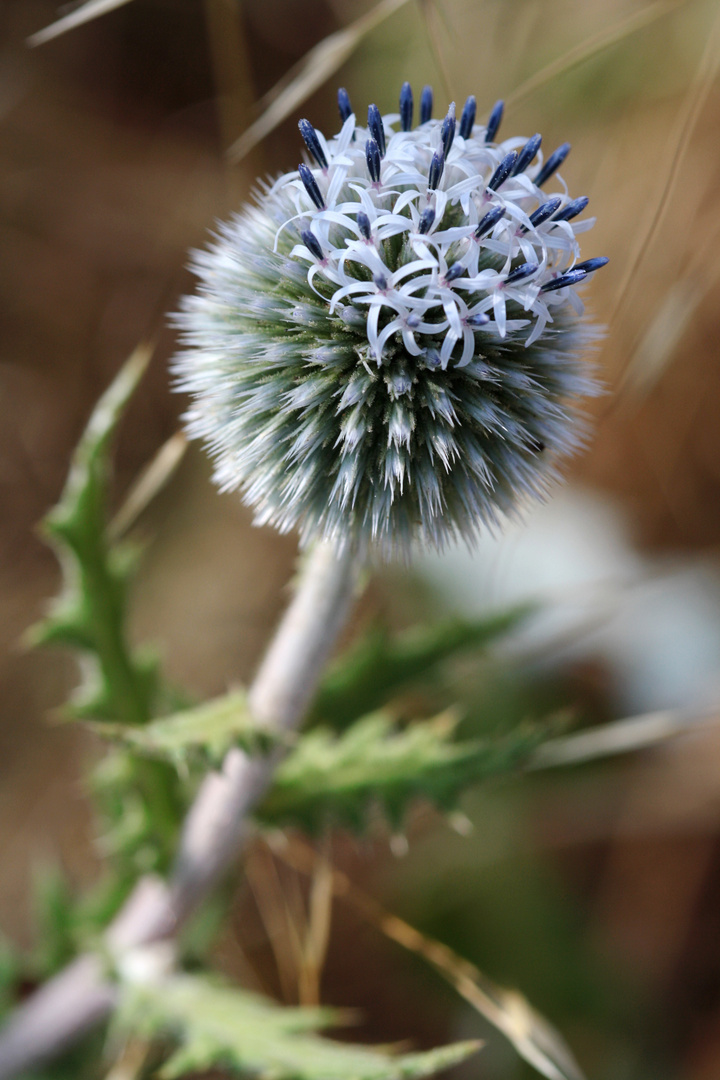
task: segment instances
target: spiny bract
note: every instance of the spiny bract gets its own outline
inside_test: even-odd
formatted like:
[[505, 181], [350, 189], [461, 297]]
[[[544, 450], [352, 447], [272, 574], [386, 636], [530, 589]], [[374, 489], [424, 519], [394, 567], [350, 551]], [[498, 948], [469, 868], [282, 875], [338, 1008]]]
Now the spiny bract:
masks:
[[[440, 548], [457, 536], [471, 542], [480, 529], [496, 525], [531, 496], [543, 497], [559, 456], [575, 450], [583, 432], [576, 413], [576, 400], [596, 390], [578, 355], [594, 333], [579, 321], [584, 307], [573, 289], [608, 260], [579, 261], [577, 234], [592, 226], [593, 219], [577, 221], [588, 199], [571, 200], [557, 171], [570, 149], [566, 143], [543, 161], [540, 136], [495, 141], [503, 106], [497, 103], [486, 125], [475, 125], [475, 98], [469, 98], [457, 123], [453, 104], [443, 120], [432, 119], [432, 91], [423, 90], [419, 127], [412, 128], [412, 88], [402, 87], [399, 113], [384, 116], [371, 104], [366, 128], [358, 125], [345, 90], [338, 95], [342, 126], [338, 135], [328, 140], [305, 119], [299, 123], [309, 162], [260, 189], [255, 201], [221, 229], [212, 248], [194, 254], [193, 267], [201, 282], [197, 295], [186, 298], [179, 319], [186, 350], [174, 361], [180, 387], [194, 397], [186, 418], [190, 436], [204, 438], [216, 462], [215, 478], [223, 489], [239, 489], [258, 520], [285, 531], [298, 527], [303, 542], [322, 537], [340, 546], [407, 553], [415, 540]], [[541, 188], [554, 176], [560, 191], [548, 197]]]

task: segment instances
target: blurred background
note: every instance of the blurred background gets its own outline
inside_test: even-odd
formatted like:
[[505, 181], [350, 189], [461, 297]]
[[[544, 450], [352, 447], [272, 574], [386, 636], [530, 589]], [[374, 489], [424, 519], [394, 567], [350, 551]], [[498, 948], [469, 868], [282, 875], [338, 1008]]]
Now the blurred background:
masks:
[[[474, 92], [483, 117], [498, 97], [507, 99], [504, 135], [542, 133], [548, 150], [568, 139], [574, 149], [563, 171], [574, 197], [586, 193], [599, 222], [583, 242], [583, 256], [609, 255], [610, 265], [592, 284], [588, 302], [607, 331], [596, 359], [608, 393], [593, 404], [593, 441], [553, 500], [500, 538], [376, 575], [348, 637], [377, 619], [396, 629], [453, 612], [476, 614], [527, 599], [540, 602], [540, 615], [502, 648], [454, 673], [469, 723], [477, 730], [560, 712], [582, 726], [659, 712], [685, 734], [639, 753], [526, 776], [467, 798], [461, 836], [426, 811], [409, 822], [407, 854], [381, 834], [360, 845], [335, 837], [332, 857], [387, 907], [455, 948], [498, 982], [519, 988], [564, 1034], [590, 1077], [714, 1080], [720, 1075], [720, 475], [720, 138], [720, 8], [715, 0], [407, 0], [355, 41], [338, 70], [239, 163], [226, 153], [262, 112], [261, 100], [318, 42], [361, 19], [375, 5], [355, 0], [137, 0], [32, 49], [26, 39], [72, 9], [41, 0], [4, 0], [0, 6], [0, 247], [2, 254], [0, 366], [0, 928], [25, 946], [33, 944], [32, 880], [42, 866], [61, 865], [78, 888], [98, 872], [83, 771], [98, 749], [79, 730], [53, 723], [53, 714], [77, 680], [73, 661], [60, 653], [24, 651], [21, 637], [59, 585], [58, 567], [36, 529], [62, 489], [70, 455], [96, 399], [140, 340], [157, 341], [152, 367], [123, 427], [117, 455], [117, 497], [177, 427], [183, 401], [170, 391], [166, 365], [175, 345], [167, 316], [191, 285], [186, 253], [249, 195], [255, 177], [294, 168], [300, 156], [297, 118], [307, 115], [323, 131], [336, 129], [335, 87], [346, 85], [359, 113], [372, 101], [393, 112], [402, 80], [435, 84], [436, 112]], [[295, 539], [256, 529], [236, 499], [215, 494], [202, 455], [193, 447], [139, 524], [146, 551], [134, 599], [133, 635], [158, 647], [168, 676], [196, 696], [216, 694], [250, 677], [283, 603], [296, 552]], [[338, 901], [321, 986], [322, 1001], [363, 1008], [368, 1039], [426, 1044], [480, 1033], [490, 1041], [467, 1075], [524, 1079], [533, 1073], [437, 976]], [[259, 844], [217, 959], [227, 971], [287, 1001], [298, 1000], [287, 924], [268, 930], [267, 909], [300, 887], [295, 875]]]

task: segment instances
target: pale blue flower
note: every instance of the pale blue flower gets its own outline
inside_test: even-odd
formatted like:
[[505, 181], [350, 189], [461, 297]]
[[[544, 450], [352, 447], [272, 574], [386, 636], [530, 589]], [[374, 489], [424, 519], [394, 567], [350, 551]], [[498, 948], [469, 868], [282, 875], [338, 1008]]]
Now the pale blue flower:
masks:
[[432, 91], [423, 90], [419, 126], [412, 128], [413, 90], [404, 84], [398, 113], [384, 116], [372, 104], [366, 128], [358, 124], [346, 91], [339, 92], [341, 132], [327, 139], [305, 119], [299, 123], [309, 160], [260, 190], [255, 203], [221, 228], [214, 246], [193, 256], [200, 290], [186, 300], [179, 319], [187, 349], [174, 362], [180, 386], [194, 398], [187, 415], [189, 435], [204, 439], [216, 461], [216, 479], [224, 489], [239, 489], [260, 522], [300, 531], [303, 543], [320, 536], [342, 545], [407, 552], [415, 539], [441, 548], [451, 538], [471, 540], [483, 526], [493, 527], [530, 497], [543, 497], [560, 456], [576, 449], [582, 435], [575, 402], [596, 388], [579, 353], [592, 337], [576, 290], [605, 260], [580, 261], [579, 237], [594, 221], [579, 218], [588, 200], [571, 199], [559, 171], [570, 149], [566, 143], [544, 161], [539, 135], [496, 142], [503, 103], [495, 105], [487, 125], [477, 125], [475, 99], [468, 99], [458, 121], [453, 103], [443, 119], [432, 119]]

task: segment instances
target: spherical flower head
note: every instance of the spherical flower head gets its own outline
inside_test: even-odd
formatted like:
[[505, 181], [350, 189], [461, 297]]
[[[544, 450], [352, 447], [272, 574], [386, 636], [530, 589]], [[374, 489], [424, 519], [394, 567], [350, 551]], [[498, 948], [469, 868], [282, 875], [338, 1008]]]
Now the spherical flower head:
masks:
[[381, 553], [408, 552], [416, 541], [440, 549], [450, 540], [474, 538], [546, 491], [560, 460], [583, 440], [578, 402], [597, 388], [580, 355], [592, 337], [576, 290], [606, 259], [579, 260], [578, 234], [592, 226], [593, 219], [578, 220], [588, 199], [571, 199], [558, 171], [569, 150], [567, 143], [543, 159], [540, 136], [496, 141], [503, 105], [497, 103], [485, 125], [475, 123], [475, 99], [469, 98], [458, 120], [452, 104], [444, 119], [432, 119], [432, 91], [423, 90], [419, 126], [413, 126], [412, 90], [403, 85], [399, 113], [384, 116], [371, 104], [366, 126], [358, 124], [345, 91], [339, 91], [342, 130], [328, 140], [305, 119], [299, 123], [308, 161], [256, 193], [256, 200], [220, 229], [214, 245], [192, 257], [200, 289], [185, 300], [179, 319], [186, 348], [174, 362], [179, 386], [194, 399], [186, 417], [189, 435], [204, 439], [216, 463], [215, 478], [223, 490], [239, 489], [258, 520], [286, 531], [297, 528], [304, 544], [316, 538]]

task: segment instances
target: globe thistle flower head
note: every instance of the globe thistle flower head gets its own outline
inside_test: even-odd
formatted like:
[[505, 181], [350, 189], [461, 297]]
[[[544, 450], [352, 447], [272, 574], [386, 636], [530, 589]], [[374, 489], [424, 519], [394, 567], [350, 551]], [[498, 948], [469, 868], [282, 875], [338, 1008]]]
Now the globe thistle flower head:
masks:
[[433, 90], [423, 88], [416, 127], [412, 87], [403, 84], [397, 114], [384, 115], [371, 103], [365, 126], [359, 124], [345, 89], [338, 92], [341, 131], [327, 139], [305, 118], [298, 123], [307, 158], [298, 169], [260, 187], [254, 202], [220, 228], [213, 246], [192, 256], [199, 291], [185, 300], [179, 317], [185, 348], [175, 362], [179, 388], [193, 396], [186, 418], [189, 435], [203, 439], [215, 461], [215, 478], [222, 489], [239, 489], [258, 520], [286, 531], [297, 528], [304, 544], [316, 538], [381, 553], [408, 552], [415, 541], [441, 549], [452, 539], [472, 540], [548, 490], [560, 460], [583, 441], [578, 402], [597, 388], [579, 354], [593, 338], [577, 290], [607, 259], [580, 260], [579, 237], [594, 221], [580, 218], [588, 199], [570, 197], [559, 170], [571, 148], [566, 143], [544, 158], [540, 135], [497, 141], [504, 106], [498, 101], [485, 124], [478, 124], [476, 98], [469, 97], [458, 117], [453, 103], [443, 118], [432, 118]]

